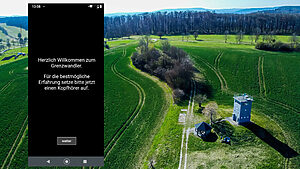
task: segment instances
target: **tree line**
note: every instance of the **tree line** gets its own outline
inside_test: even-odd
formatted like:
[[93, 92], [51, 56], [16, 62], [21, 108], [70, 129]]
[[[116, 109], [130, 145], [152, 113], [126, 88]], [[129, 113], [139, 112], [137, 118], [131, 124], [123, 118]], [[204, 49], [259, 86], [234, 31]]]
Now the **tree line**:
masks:
[[109, 17], [104, 17], [104, 37], [109, 39], [112, 38], [116, 38], [125, 37], [133, 35], [147, 35], [152, 34], [161, 36], [164, 35], [180, 35], [196, 34], [236, 34], [240, 32], [244, 34], [267, 34], [271, 33], [275, 35], [300, 34], [300, 14], [283, 14], [263, 13], [241, 14], [219, 14], [207, 12], [180, 11], [182, 12], [166, 12], [146, 13], [137, 15], [133, 15]]
[[28, 16], [18, 16], [14, 17], [6, 17], [0, 18], [0, 23], [6, 23], [6, 25], [10, 26], [14, 26], [24, 28], [22, 29], [28, 30]]

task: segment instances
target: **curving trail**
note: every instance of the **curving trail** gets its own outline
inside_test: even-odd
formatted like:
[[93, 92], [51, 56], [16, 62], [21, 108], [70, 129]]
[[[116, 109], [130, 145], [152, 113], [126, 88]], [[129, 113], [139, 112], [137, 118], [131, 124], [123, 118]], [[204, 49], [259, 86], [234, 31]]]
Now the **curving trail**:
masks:
[[216, 69], [222, 79], [224, 83], [224, 86], [225, 90], [228, 90], [228, 87], [226, 79], [225, 79], [220, 70], [220, 60], [224, 53], [225, 52], [221, 52], [217, 55], [216, 60], [217, 61], [216, 64], [215, 69]]
[[[112, 63], [111, 67], [111, 71], [117, 76], [123, 80], [129, 83], [136, 88], [139, 94], [139, 102], [130, 116], [123, 124], [114, 136], [109, 142], [105, 148], [104, 153], [105, 151], [105, 155], [104, 159], [106, 159], [106, 158], [109, 154], [120, 138], [129, 126], [135, 119], [141, 110], [145, 102], [146, 95], [143, 89], [139, 84], [132, 80], [128, 78], [119, 72], [117, 71], [116, 66], [118, 62], [120, 59], [120, 57], [119, 57]], [[125, 57], [126, 55], [126, 49], [124, 49], [123, 52], [122, 57]]]
[[202, 62], [210, 69], [215, 73], [219, 80], [221, 87], [220, 85], [222, 91], [223, 89], [224, 91], [224, 86], [222, 78], [221, 78], [215, 68], [209, 63], [202, 58], [200, 57], [196, 57], [199, 58], [201, 61]]
[[224, 77], [221, 72], [219, 67], [220, 63], [220, 60], [223, 54], [223, 52], [220, 52], [216, 57], [215, 59], [214, 66], [209, 63], [202, 58], [203, 57], [198, 56], [196, 57], [200, 59], [202, 63], [203, 63], [211, 70], [215, 73], [218, 78], [220, 83], [220, 87], [223, 93], [223, 91], [225, 91], [229, 93], [232, 93], [228, 88], [226, 79]]
[[267, 97], [266, 86], [264, 72], [264, 58], [263, 56], [259, 56], [258, 61], [258, 75], [259, 81], [260, 93], [260, 97], [265, 101], [275, 106], [278, 106], [287, 110], [298, 113], [300, 112], [300, 110], [297, 109], [284, 103], [271, 99]]

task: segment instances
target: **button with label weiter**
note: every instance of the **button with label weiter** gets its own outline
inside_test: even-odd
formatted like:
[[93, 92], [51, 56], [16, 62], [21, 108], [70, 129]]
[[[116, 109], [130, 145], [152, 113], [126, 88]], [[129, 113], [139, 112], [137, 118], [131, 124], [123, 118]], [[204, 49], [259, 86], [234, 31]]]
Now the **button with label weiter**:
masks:
[[57, 145], [76, 145], [77, 143], [77, 138], [75, 137], [57, 137]]

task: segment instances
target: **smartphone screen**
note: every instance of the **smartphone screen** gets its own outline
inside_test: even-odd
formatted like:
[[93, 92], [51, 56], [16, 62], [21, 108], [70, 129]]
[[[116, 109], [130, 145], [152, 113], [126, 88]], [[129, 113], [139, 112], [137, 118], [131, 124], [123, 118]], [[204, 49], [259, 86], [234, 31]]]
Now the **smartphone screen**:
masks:
[[28, 166], [103, 166], [103, 135], [104, 123], [103, 74], [103, 32], [104, 4], [98, 4], [28, 4], [29, 30], [29, 51], [28, 76], [29, 80], [28, 103], [29, 124], [28, 133], [29, 137], [28, 154]]

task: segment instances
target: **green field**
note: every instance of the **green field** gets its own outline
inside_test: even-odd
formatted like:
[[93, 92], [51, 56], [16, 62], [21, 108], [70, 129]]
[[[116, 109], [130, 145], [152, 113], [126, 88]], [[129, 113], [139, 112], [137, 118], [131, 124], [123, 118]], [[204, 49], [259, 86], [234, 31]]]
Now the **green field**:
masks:
[[[190, 56], [197, 68], [202, 72], [213, 89], [213, 96], [209, 99], [216, 101], [219, 105], [232, 106], [233, 102], [232, 97], [234, 93], [247, 93], [254, 96], [253, 111], [265, 118], [269, 117], [277, 123], [283, 131], [278, 130], [279, 134], [272, 135], [277, 138], [284, 136], [281, 140], [293, 149], [298, 152], [300, 151], [300, 136], [299, 132], [300, 126], [297, 119], [300, 119], [299, 111], [300, 106], [299, 102], [300, 94], [300, 70], [298, 66], [300, 63], [300, 53], [296, 52], [288, 53], [263, 51], [255, 49], [253, 45], [247, 45], [225, 44], [218, 41], [209, 43], [204, 41], [196, 42], [183, 42], [170, 39], [172, 44], [184, 49]], [[291, 168], [300, 166], [300, 156], [289, 159]], [[254, 122], [259, 124], [268, 131], [273, 130], [267, 124], [273, 122], [269, 120], [264, 123]], [[269, 153], [270, 157], [277, 155], [278, 163], [280, 163], [282, 156], [277, 152], [272, 152], [272, 147]], [[269, 161], [264, 161], [256, 165], [259, 167], [268, 167]], [[288, 39], [288, 37], [278, 36], [277, 39]], [[269, 164], [273, 167], [278, 167], [273, 165]], [[231, 166], [223, 165], [229, 168]], [[279, 166], [280, 169], [284, 166]]]
[[9, 165], [13, 158], [18, 147], [18, 144], [22, 142], [23, 135], [26, 131], [27, 123], [27, 104], [28, 98], [27, 96], [28, 84], [27, 80], [28, 76], [27, 71], [28, 59], [19, 59], [13, 63], [2, 65], [0, 67], [0, 104], [1, 102], [0, 111], [1, 120], [0, 127], [0, 153], [1, 151], [0, 160], [1, 166]]
[[155, 131], [158, 130], [157, 125], [161, 122], [165, 109], [165, 99], [163, 90], [152, 80], [144, 76], [133, 68], [130, 68], [130, 56], [135, 50], [136, 44], [126, 46], [113, 49], [105, 54], [104, 60], [105, 60], [105, 97], [105, 141], [113, 139], [105, 152], [106, 156], [105, 161], [105, 168], [132, 168], [143, 165], [143, 159], [154, 137]]
[[[217, 102], [219, 107], [219, 116], [223, 118], [231, 116], [233, 105], [233, 94], [238, 93], [247, 93], [253, 96], [255, 101], [253, 104], [252, 121], [261, 127], [266, 132], [270, 133], [275, 142], [279, 141], [280, 144], [288, 146], [289, 150], [299, 152], [300, 148], [299, 120], [294, 119], [300, 119], [299, 111], [300, 106], [298, 101], [300, 97], [300, 70], [298, 66], [300, 63], [300, 53], [296, 52], [291, 53], [262, 51], [254, 48], [254, 44], [251, 44], [249, 39], [245, 38], [242, 44], [236, 44], [234, 35], [230, 35], [228, 43], [224, 43], [224, 35], [199, 35], [200, 41], [195, 41], [192, 36], [182, 41], [182, 36], [164, 36], [163, 38], [168, 39], [171, 44], [183, 49], [187, 52], [202, 76], [212, 89], [209, 100]], [[205, 144], [204, 147], [205, 151], [194, 149], [189, 146], [202, 144], [201, 140], [191, 135], [191, 141], [188, 146], [190, 155], [188, 157], [188, 164], [192, 168], [231, 168], [235, 165], [245, 168], [257, 167], [260, 168], [286, 168], [284, 167], [296, 168], [300, 166], [300, 157], [285, 158], [284, 154], [282, 150], [277, 150], [269, 141], [265, 142], [248, 129], [244, 127], [234, 127], [236, 141], [239, 142], [238, 139], [250, 138], [251, 139], [242, 144], [220, 150], [226, 153], [220, 157], [216, 157], [220, 147], [224, 145], [220, 143], [212, 143], [212, 156], [208, 156], [206, 162], [197, 163], [197, 158], [202, 158], [206, 151]], [[157, 168], [177, 168], [179, 159], [178, 145], [180, 145], [182, 129], [178, 128], [175, 124], [178, 118], [179, 110], [175, 113], [169, 111], [160, 131], [156, 136], [144, 167], [148, 167], [149, 160], [153, 160]], [[244, 152], [239, 155], [239, 157], [248, 158], [245, 160], [236, 159], [229, 156], [227, 158], [225, 154], [237, 154], [239, 149]], [[197, 123], [201, 121], [209, 121], [206, 117], [196, 114], [193, 123]], [[289, 36], [276, 36], [276, 39], [288, 43], [289, 41]], [[160, 48], [159, 36], [150, 36], [154, 39], [158, 39], [154, 43], [156, 47]], [[242, 163], [250, 163], [246, 166]], [[194, 108], [197, 110], [197, 103]], [[262, 152], [258, 151], [262, 148]]]
[[[253, 96], [254, 100], [251, 120], [262, 129], [271, 141], [243, 126], [233, 126], [226, 122], [222, 122], [219, 126], [214, 126], [214, 132], [219, 136], [226, 134], [232, 138], [232, 146], [220, 143], [219, 139], [215, 142], [205, 142], [192, 134], [189, 135], [187, 162], [187, 168], [300, 168], [300, 157], [285, 158], [283, 150], [274, 146], [274, 142], [295, 151], [300, 153], [300, 132], [299, 115], [300, 106], [299, 102], [300, 94], [300, 53], [294, 52], [290, 53], [262, 51], [255, 49], [246, 35], [241, 45], [236, 44], [234, 35], [230, 35], [228, 43], [224, 44], [224, 35], [199, 35], [198, 41], [191, 36], [182, 40], [182, 36], [162, 36], [170, 40], [170, 44], [186, 50], [198, 71], [195, 80], [207, 84], [211, 89], [207, 102], [216, 102], [218, 106], [218, 118], [225, 118], [231, 116], [233, 105], [233, 93], [247, 93]], [[156, 168], [178, 168], [183, 127], [178, 121], [180, 110], [188, 107], [188, 100], [177, 105], [173, 103], [171, 89], [156, 78], [141, 72], [132, 65], [130, 57], [137, 46], [137, 39], [141, 36], [132, 36], [130, 40], [121, 39], [107, 42], [113, 48], [104, 52], [104, 108], [105, 115], [105, 168], [148, 168], [151, 161]], [[27, 70], [28, 60], [26, 56], [0, 63], [0, 112], [2, 119], [0, 126], [0, 164], [14, 168], [27, 168], [27, 77]], [[196, 123], [203, 121], [210, 122], [207, 116], [197, 113], [199, 104], [195, 103], [193, 117], [189, 122], [188, 127], [192, 127]], [[160, 49], [160, 40], [158, 36], [150, 36], [154, 39], [152, 45]], [[2, 55], [0, 59], [16, 53], [21, 49], [13, 49]], [[277, 36], [276, 39], [285, 42], [289, 42], [289, 36]], [[27, 48], [22, 48], [23, 52], [27, 53]], [[198, 88], [197, 93], [205, 92]]]
[[123, 46], [133, 42], [135, 42], [136, 39], [132, 39], [134, 38], [130, 39], [125, 39], [113, 40], [107, 41], [107, 43], [111, 49], [112, 48]]

